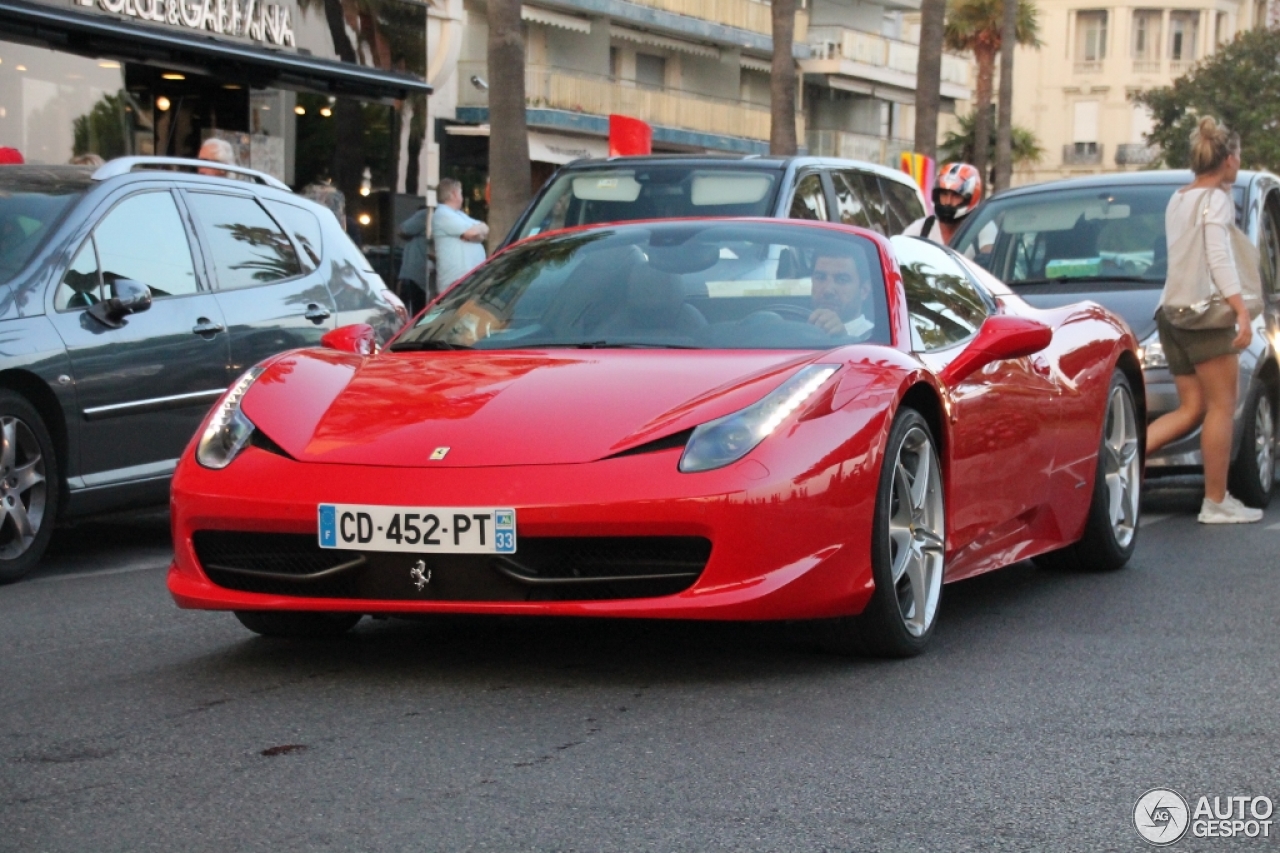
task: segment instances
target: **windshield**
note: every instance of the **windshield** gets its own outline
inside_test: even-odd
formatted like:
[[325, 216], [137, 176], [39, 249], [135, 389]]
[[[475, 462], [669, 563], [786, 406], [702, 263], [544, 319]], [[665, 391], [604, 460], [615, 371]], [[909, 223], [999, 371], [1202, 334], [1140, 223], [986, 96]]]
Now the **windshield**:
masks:
[[603, 348], [820, 349], [862, 341], [885, 343], [890, 341], [884, 282], [877, 245], [867, 238], [828, 229], [791, 224], [711, 221], [625, 225], [548, 236], [501, 253], [452, 288], [390, 346], [393, 351], [470, 348], [495, 350], [555, 347]]
[[7, 282], [21, 270], [60, 219], [62, 215], [79, 193], [9, 192], [0, 189], [0, 283]]
[[[1119, 283], [1132, 282], [1142, 286], [1162, 286], [1167, 272], [1167, 248], [1165, 234], [1165, 209], [1178, 184], [1054, 190], [1006, 199], [996, 198], [978, 208], [973, 219], [953, 246], [1009, 285], [1071, 286], [1075, 282], [1103, 280]], [[1236, 187], [1238, 219], [1243, 189]]]
[[539, 198], [534, 209], [515, 239], [557, 229], [595, 223], [693, 217], [770, 216], [781, 171], [760, 169], [736, 169], [660, 164], [640, 167], [607, 166], [597, 170], [578, 170], [561, 173]]

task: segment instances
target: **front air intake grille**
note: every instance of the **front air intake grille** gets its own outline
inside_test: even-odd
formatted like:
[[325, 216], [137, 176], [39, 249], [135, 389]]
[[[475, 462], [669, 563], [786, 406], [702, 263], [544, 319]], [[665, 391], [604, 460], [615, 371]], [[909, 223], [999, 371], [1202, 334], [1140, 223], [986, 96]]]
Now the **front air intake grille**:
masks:
[[605, 600], [671, 595], [689, 588], [698, 579], [711, 554], [711, 541], [700, 537], [567, 537], [519, 539], [517, 554], [426, 554], [346, 551], [320, 548], [315, 535], [199, 531], [192, 536], [197, 556], [210, 581], [227, 589], [288, 596], [382, 600], [498, 601]]

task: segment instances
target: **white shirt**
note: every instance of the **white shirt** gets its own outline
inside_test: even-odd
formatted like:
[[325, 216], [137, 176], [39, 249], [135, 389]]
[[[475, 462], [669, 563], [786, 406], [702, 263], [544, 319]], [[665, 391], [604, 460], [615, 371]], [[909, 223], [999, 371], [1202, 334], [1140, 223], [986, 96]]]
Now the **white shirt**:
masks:
[[432, 230], [437, 262], [437, 289], [442, 291], [485, 259], [485, 250], [482, 243], [461, 240], [461, 235], [480, 223], [464, 213], [442, 204], [435, 209], [432, 222]]
[[1166, 236], [1168, 251], [1168, 272], [1159, 305], [1188, 306], [1210, 298], [1217, 289], [1225, 297], [1241, 294], [1241, 285], [1230, 243], [1230, 230], [1235, 224], [1235, 208], [1232, 200], [1226, 191], [1192, 189], [1173, 193], [1166, 209]]
[[[941, 245], [946, 245], [946, 240], [943, 238], [941, 226], [935, 215], [931, 217], [927, 216], [912, 222], [902, 233], [907, 236], [919, 236], [932, 241]], [[925, 223], [932, 219], [930, 230], [926, 235], [924, 232]]]

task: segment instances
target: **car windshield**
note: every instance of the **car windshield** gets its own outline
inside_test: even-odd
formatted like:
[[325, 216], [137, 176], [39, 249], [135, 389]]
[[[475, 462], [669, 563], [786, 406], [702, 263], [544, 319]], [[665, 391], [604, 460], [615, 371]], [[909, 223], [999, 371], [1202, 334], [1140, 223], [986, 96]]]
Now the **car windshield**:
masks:
[[598, 170], [577, 170], [560, 173], [537, 200], [536, 206], [515, 237], [519, 239], [551, 230], [596, 223], [692, 217], [767, 216], [772, 213], [781, 171], [766, 169], [737, 169], [668, 164], [638, 167], [604, 167]]
[[[1166, 184], [1083, 189], [1062, 189], [1002, 199], [998, 197], [979, 207], [953, 247], [1008, 284], [1016, 286], [1071, 286], [1094, 281], [1124, 286], [1130, 282], [1137, 286], [1162, 286], [1168, 270], [1164, 212], [1171, 195], [1181, 184]], [[1235, 188], [1238, 219], [1243, 190]]]
[[608, 348], [817, 349], [863, 341], [886, 343], [890, 340], [884, 281], [876, 243], [859, 235], [814, 226], [715, 220], [708, 222], [654, 223], [608, 227], [551, 235], [515, 247], [499, 255], [454, 286], [391, 345], [393, 351], [468, 349], [500, 350], [555, 347]]
[[0, 183], [0, 283], [7, 282], [22, 269], [57, 223], [70, 205], [78, 196], [80, 192], [36, 191], [7, 190]]

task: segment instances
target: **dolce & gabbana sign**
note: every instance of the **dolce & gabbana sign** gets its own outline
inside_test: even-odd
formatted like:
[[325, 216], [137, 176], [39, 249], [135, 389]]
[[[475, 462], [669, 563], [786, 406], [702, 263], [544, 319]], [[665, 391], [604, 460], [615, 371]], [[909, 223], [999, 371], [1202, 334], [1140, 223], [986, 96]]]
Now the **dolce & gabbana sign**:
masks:
[[77, 5], [96, 8], [114, 15], [124, 15], [142, 20], [200, 30], [206, 30], [220, 35], [249, 38], [255, 41], [287, 47], [295, 47], [290, 8], [260, 0], [73, 0]]

